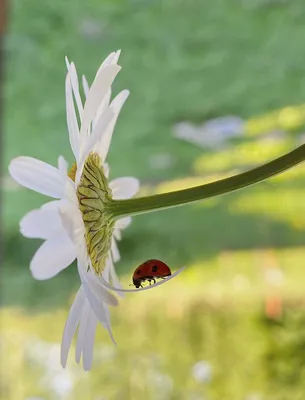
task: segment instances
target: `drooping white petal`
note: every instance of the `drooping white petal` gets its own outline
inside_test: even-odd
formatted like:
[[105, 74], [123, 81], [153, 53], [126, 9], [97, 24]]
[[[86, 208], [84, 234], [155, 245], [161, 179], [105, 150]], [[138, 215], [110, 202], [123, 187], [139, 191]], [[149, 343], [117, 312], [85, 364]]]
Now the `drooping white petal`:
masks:
[[122, 289], [118, 287], [115, 287], [111, 285], [105, 280], [103, 276], [100, 277], [100, 279], [103, 285], [110, 290], [112, 290], [118, 292], [137, 292], [141, 291], [148, 290], [152, 289], [165, 283], [172, 279], [182, 272], [185, 268], [186, 267], [181, 267], [183, 268], [178, 269], [175, 273], [159, 282], [157, 282], [154, 284], [143, 288], [129, 289]]
[[112, 236], [111, 247], [111, 251], [112, 257], [114, 262], [118, 262], [120, 259], [120, 254], [115, 240]]
[[21, 156], [12, 160], [9, 166], [9, 171], [12, 177], [21, 185], [37, 192], [54, 198], [63, 198], [65, 186], [65, 181], [61, 173], [57, 168], [37, 159], [30, 157]]
[[70, 310], [64, 329], [62, 338], [61, 349], [61, 365], [65, 368], [70, 347], [79, 322], [81, 317], [84, 304], [86, 300], [84, 292], [82, 285], [77, 293], [73, 303]]
[[81, 355], [83, 348], [85, 339], [88, 320], [89, 315], [90, 311], [90, 306], [87, 299], [85, 299], [84, 305], [83, 307], [79, 325], [77, 339], [75, 355], [75, 359], [78, 364], [80, 361]]
[[76, 114], [74, 104], [71, 81], [68, 73], [66, 79], [66, 84], [65, 88], [66, 92], [66, 114], [69, 137], [71, 148], [73, 152], [75, 159], [78, 160], [78, 158], [80, 143], [79, 128]]
[[102, 160], [106, 160], [106, 159], [108, 153], [113, 133], [117, 119], [122, 108], [129, 95], [129, 91], [127, 90], [123, 90], [116, 96], [112, 102], [111, 101], [110, 107], [114, 112], [115, 115], [113, 119], [105, 131], [99, 142], [96, 146], [96, 150], [100, 156]]
[[132, 197], [138, 192], [140, 187], [139, 180], [133, 177], [123, 177], [112, 180], [109, 184], [110, 189], [111, 188], [114, 200], [115, 199], [128, 199]]
[[[64, 368], [66, 365], [67, 359], [73, 338], [76, 332], [77, 326], [79, 325], [75, 355], [76, 361], [79, 362], [82, 354], [83, 358], [83, 365], [85, 370], [90, 370], [92, 363], [94, 338], [98, 319], [91, 308], [88, 300], [86, 297], [83, 286], [81, 286], [77, 293], [69, 313], [63, 333], [61, 349], [61, 364]], [[100, 321], [103, 326], [109, 333], [111, 340], [115, 343], [110, 326], [110, 322], [109, 311], [105, 303], [101, 303], [101, 312], [102, 318]]]
[[122, 237], [121, 232], [119, 229], [114, 229], [113, 232], [113, 238], [118, 241], [120, 241]]
[[100, 74], [97, 75], [89, 91], [84, 108], [81, 126], [80, 134], [81, 136], [86, 134], [88, 130], [90, 124], [96, 115], [100, 104], [111, 85], [116, 76], [121, 68], [116, 65], [109, 65], [102, 70]]
[[104, 302], [103, 305], [103, 306], [106, 317], [105, 323], [102, 324], [107, 330], [114, 345], [116, 345], [116, 342], [112, 333], [110, 321], [110, 313], [108, 307]]
[[85, 371], [89, 371], [91, 369], [93, 356], [93, 351], [95, 335], [98, 320], [92, 310], [90, 310], [88, 315], [86, 331], [85, 338], [83, 345], [83, 366]]
[[20, 222], [20, 231], [22, 235], [28, 238], [32, 238], [47, 239], [51, 238], [55, 234], [63, 228], [59, 214], [58, 209], [54, 208], [52, 209], [42, 208], [40, 209], [32, 210], [23, 217]]
[[45, 280], [53, 277], [72, 263], [76, 257], [76, 249], [74, 244], [69, 237], [67, 233], [63, 230], [43, 243], [36, 252], [30, 264], [30, 269], [34, 278], [38, 280]]
[[[109, 266], [109, 275], [110, 279], [106, 279], [106, 277], [104, 277], [107, 282], [110, 283], [111, 280], [111, 284], [115, 287], [122, 288], [120, 281], [116, 273], [116, 272], [113, 261], [112, 260], [110, 256], [107, 261], [107, 266]], [[124, 297], [124, 292], [118, 292], [119, 293], [116, 293], [122, 297]]]
[[118, 304], [118, 299], [107, 290], [105, 288], [102, 284], [99, 279], [91, 270], [87, 272], [84, 267], [78, 259], [78, 269], [81, 281], [84, 287], [85, 292], [90, 304], [98, 318], [101, 319], [103, 318], [99, 316], [100, 314], [100, 305], [103, 301], [110, 305], [115, 306]]

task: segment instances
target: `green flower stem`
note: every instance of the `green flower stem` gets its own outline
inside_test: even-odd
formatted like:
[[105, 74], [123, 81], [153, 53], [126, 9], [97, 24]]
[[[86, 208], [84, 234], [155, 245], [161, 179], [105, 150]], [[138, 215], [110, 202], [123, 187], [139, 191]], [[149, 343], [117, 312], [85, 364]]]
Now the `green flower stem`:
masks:
[[124, 200], [113, 200], [108, 206], [110, 211], [115, 218], [119, 218], [125, 216], [129, 216], [152, 212], [193, 202], [211, 197], [228, 193], [254, 184], [281, 173], [297, 165], [305, 160], [305, 145], [301, 145], [300, 147], [272, 161], [251, 170], [231, 177], [195, 187], [167, 193], [132, 199]]

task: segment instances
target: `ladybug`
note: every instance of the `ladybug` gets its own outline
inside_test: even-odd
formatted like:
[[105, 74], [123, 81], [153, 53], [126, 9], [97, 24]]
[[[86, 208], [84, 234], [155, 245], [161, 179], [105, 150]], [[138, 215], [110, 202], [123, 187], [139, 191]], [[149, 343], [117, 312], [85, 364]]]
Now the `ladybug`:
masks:
[[169, 267], [163, 262], [159, 260], [155, 259], [150, 259], [143, 263], [138, 267], [136, 269], [133, 274], [133, 284], [136, 288], [143, 287], [142, 283], [148, 280], [151, 286], [152, 283], [156, 283], [156, 279], [160, 278], [163, 279], [171, 275], [171, 271]]

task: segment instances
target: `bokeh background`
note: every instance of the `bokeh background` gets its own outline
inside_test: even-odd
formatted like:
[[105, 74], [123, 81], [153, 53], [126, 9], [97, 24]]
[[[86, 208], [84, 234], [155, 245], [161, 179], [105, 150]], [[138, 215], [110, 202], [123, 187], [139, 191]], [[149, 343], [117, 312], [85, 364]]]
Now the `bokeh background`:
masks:
[[100, 63], [112, 51], [122, 49], [120, 63], [123, 67], [114, 85], [114, 93], [127, 87], [132, 92], [118, 121], [109, 156], [112, 178], [131, 174], [142, 181], [141, 195], [172, 190], [218, 179], [264, 163], [304, 143], [305, 111], [305, 4], [303, 0], [114, 0], [65, 1], [13, 0], [10, 5], [5, 44], [6, 66], [4, 94], [5, 167], [2, 182], [4, 204], [5, 256], [1, 316], [1, 400], [91, 399], [96, 400], [184, 399], [285, 400], [305, 399], [305, 336], [304, 281], [305, 199], [304, 166], [237, 193], [162, 212], [135, 217], [120, 243], [122, 260], [116, 265], [124, 286], [129, 286], [133, 269], [148, 258], [160, 258], [174, 269], [186, 264], [187, 270], [176, 279], [151, 291], [129, 294], [112, 313], [113, 331], [119, 345], [115, 348], [101, 326], [97, 331], [93, 369], [89, 374], [74, 362], [73, 348], [66, 369], [62, 370], [59, 359], [59, 347], [66, 316], [80, 282], [74, 265], [50, 281], [35, 282], [27, 267], [40, 242], [23, 238], [18, 231], [18, 222], [26, 212], [42, 204], [46, 199], [19, 186], [10, 179], [6, 168], [10, 159], [19, 155], [34, 156], [55, 165], [60, 154], [73, 163], [67, 135], [64, 90], [65, 69], [64, 56], [75, 62], [80, 76], [83, 72], [91, 82]]

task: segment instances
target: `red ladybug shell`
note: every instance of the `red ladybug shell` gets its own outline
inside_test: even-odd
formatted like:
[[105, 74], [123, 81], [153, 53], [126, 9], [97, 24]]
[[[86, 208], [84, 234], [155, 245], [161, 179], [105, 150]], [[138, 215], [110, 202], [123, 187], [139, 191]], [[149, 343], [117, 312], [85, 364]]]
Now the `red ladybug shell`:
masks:
[[147, 280], [151, 283], [152, 280], [155, 284], [155, 278], [164, 278], [171, 275], [171, 271], [169, 267], [163, 262], [154, 258], [143, 263], [138, 267], [136, 269], [133, 274], [133, 283], [136, 288], [142, 287], [142, 282]]

